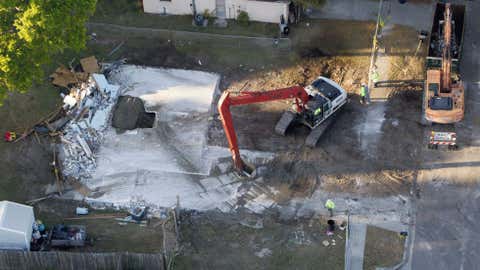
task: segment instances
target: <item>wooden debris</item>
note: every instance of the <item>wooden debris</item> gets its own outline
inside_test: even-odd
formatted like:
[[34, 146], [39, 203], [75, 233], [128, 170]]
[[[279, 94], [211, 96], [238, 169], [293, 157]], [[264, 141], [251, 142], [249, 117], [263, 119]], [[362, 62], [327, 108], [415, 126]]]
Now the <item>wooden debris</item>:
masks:
[[36, 123], [30, 128], [26, 128], [22, 136], [18, 137], [14, 142], [15, 143], [24, 139], [30, 135], [35, 131], [34, 127], [38, 125], [42, 125], [46, 122], [48, 123], [52, 121], [52, 119], [56, 118], [62, 111], [63, 109], [61, 105], [59, 108], [40, 120]]
[[93, 154], [89, 146], [85, 140], [78, 134], [76, 136], [77, 141], [83, 149], [86, 155], [90, 158], [92, 158]]
[[57, 165], [58, 163], [57, 155], [56, 154], [56, 150], [54, 150], [53, 153], [53, 160], [52, 165], [54, 169], [54, 172], [56, 180], [56, 184], [57, 190], [60, 195], [62, 195], [63, 189], [63, 181], [61, 181], [60, 176], [59, 169]]
[[87, 81], [89, 78], [89, 73], [85, 72], [76, 72], [75, 75], [78, 80], [78, 81], [83, 82]]
[[72, 177], [66, 177], [66, 182], [74, 188], [74, 189], [85, 197], [89, 196], [92, 192], [92, 190], [82, 183], [76, 179]]
[[125, 216], [125, 214], [123, 213], [119, 213], [117, 214], [96, 214], [83, 216], [73, 217], [69, 217], [63, 219], [65, 220], [80, 220], [99, 219], [112, 219]]
[[109, 56], [111, 56], [112, 55], [124, 45], [125, 41], [123, 41], [113, 49], [108, 55]]
[[54, 73], [50, 75], [50, 78], [53, 79], [52, 84], [56, 85], [57, 86], [68, 88], [70, 84], [74, 84], [79, 82], [75, 74], [67, 68], [62, 65], [56, 69]]
[[84, 72], [89, 73], [98, 73], [100, 69], [98, 63], [97, 58], [96, 60], [95, 56], [89, 56], [91, 57], [84, 58], [80, 60], [80, 63]]
[[39, 145], [40, 144], [41, 146], [41, 142], [37, 132], [34, 132], [35, 137]]
[[32, 205], [38, 202], [51, 198], [55, 195], [52, 194], [49, 194], [49, 195], [42, 197], [30, 200], [25, 202], [27, 204]]

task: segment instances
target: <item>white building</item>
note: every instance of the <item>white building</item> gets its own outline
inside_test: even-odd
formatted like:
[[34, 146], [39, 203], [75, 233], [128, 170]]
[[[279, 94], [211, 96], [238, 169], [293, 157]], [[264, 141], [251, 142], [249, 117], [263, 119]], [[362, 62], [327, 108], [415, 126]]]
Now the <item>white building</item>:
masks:
[[[149, 13], [161, 14], [182, 15], [193, 15], [193, 9], [192, 0], [143, 0], [144, 12]], [[216, 9], [216, 0], [194, 0], [197, 13], [203, 14], [205, 10], [212, 12]]]
[[143, 0], [144, 12], [148, 13], [180, 15], [193, 15], [193, 1], [194, 1], [197, 13], [201, 14], [206, 10], [221, 18], [224, 17], [227, 19], [236, 19], [238, 15], [241, 11], [245, 11], [248, 13], [250, 20], [255, 21], [274, 23], [279, 23], [282, 14], [286, 20], [289, 14], [289, 6], [291, 1], [285, 0], [271, 1], [241, 0]]
[[255, 21], [273, 23], [280, 23], [280, 17], [283, 15], [285, 19], [288, 19], [289, 11], [289, 1], [267, 1], [245, 0], [225, 0], [226, 18], [229, 19], [236, 19], [238, 15], [241, 11], [245, 11], [248, 13], [250, 20]]
[[32, 235], [32, 226], [35, 220], [34, 217], [33, 207], [8, 201], [0, 201], [0, 249], [28, 250], [30, 249], [30, 243]]

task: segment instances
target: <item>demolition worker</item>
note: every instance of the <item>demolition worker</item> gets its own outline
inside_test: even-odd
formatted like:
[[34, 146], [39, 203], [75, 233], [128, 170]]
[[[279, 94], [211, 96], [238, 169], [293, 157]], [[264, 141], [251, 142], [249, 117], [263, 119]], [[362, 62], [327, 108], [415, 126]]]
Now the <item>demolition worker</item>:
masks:
[[314, 114], [315, 118], [316, 118], [321, 115], [322, 112], [322, 108], [321, 107], [317, 108], [314, 112]]
[[325, 204], [325, 206], [329, 212], [330, 213], [330, 217], [334, 216], [333, 215], [333, 211], [335, 207], [335, 203], [330, 199], [328, 199]]
[[359, 101], [363, 104], [369, 104], [369, 91], [368, 86], [364, 83], [362, 83], [360, 89], [360, 93], [361, 101]]

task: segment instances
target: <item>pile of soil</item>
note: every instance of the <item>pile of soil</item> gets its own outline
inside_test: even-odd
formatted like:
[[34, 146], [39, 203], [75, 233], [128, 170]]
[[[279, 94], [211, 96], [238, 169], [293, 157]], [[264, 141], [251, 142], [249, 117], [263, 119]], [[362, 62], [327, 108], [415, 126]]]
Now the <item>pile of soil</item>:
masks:
[[156, 115], [151, 112], [146, 112], [143, 101], [139, 98], [130, 96], [120, 96], [114, 108], [112, 123], [113, 127], [124, 130], [132, 130], [138, 128], [152, 128], [154, 124]]

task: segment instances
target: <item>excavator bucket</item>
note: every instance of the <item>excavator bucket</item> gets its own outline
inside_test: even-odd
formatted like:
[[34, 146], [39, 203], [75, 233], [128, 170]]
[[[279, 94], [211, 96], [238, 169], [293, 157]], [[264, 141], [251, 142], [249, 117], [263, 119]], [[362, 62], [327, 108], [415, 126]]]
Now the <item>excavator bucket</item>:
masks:
[[255, 167], [255, 166], [244, 159], [242, 159], [242, 168], [240, 169], [236, 169], [235, 172], [238, 178], [251, 178], [254, 174], [256, 168]]
[[295, 113], [290, 111], [286, 111], [277, 123], [275, 127], [275, 132], [280, 135], [283, 136], [285, 136], [286, 132], [290, 125], [294, 122], [296, 118], [296, 114]]

